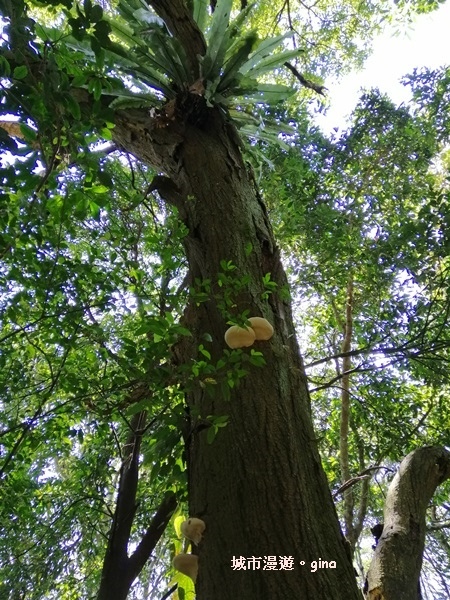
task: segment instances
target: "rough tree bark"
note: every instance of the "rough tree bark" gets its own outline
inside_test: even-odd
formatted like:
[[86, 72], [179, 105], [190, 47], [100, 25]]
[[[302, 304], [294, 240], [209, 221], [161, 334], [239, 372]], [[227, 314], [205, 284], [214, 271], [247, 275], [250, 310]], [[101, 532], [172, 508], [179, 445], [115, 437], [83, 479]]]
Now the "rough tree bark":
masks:
[[368, 600], [420, 600], [419, 582], [425, 538], [425, 518], [428, 505], [437, 487], [450, 477], [450, 453], [442, 447], [424, 447], [411, 452], [403, 461], [389, 488], [385, 504], [383, 533], [376, 548], [375, 554], [368, 572], [365, 589]]
[[[141, 111], [118, 113], [114, 133], [116, 141], [126, 150], [165, 173], [155, 179], [154, 186], [165, 200], [176, 206], [190, 232], [184, 240], [192, 282], [211, 280], [214, 294], [221, 293], [217, 281], [223, 259], [236, 265], [236, 276], [250, 275], [250, 282], [236, 301], [236, 315], [247, 308], [251, 315], [266, 317], [275, 326], [275, 336], [268, 342], [258, 342], [255, 347], [263, 351], [267, 363], [263, 370], [254, 368], [226, 402], [218, 393], [211, 399], [200, 386], [189, 393], [187, 399], [191, 412], [201, 418], [211, 415], [229, 415], [229, 424], [211, 445], [207, 444], [205, 431], [194, 433], [189, 439], [188, 458], [190, 515], [205, 519], [207, 529], [199, 554], [198, 599], [230, 600], [237, 595], [243, 598], [267, 597], [273, 600], [300, 597], [306, 600], [331, 597], [349, 600], [360, 596], [321, 463], [312, 426], [307, 387], [294, 329], [289, 303], [276, 293], [263, 300], [263, 275], [270, 273], [279, 290], [285, 286], [286, 280], [265, 208], [243, 159], [237, 134], [220, 110], [208, 107], [193, 94], [180, 99], [171, 117], [157, 122]], [[222, 356], [226, 322], [217, 305], [217, 298], [196, 306], [194, 298], [186, 310], [186, 324], [194, 335], [190, 343], [178, 348], [178, 360], [188, 364], [195, 355], [199, 343], [204, 343], [215, 361]], [[240, 557], [293, 556], [295, 569], [268, 571], [261, 569], [231, 570], [232, 556]], [[311, 571], [310, 562], [317, 560], [335, 561], [336, 568]], [[203, 337], [207, 332], [213, 340], [208, 346]]]

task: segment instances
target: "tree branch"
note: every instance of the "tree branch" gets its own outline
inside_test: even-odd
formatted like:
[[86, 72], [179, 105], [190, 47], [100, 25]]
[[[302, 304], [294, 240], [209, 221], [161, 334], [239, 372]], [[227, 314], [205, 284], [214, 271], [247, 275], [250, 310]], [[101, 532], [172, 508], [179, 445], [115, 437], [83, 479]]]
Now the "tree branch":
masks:
[[325, 97], [325, 91], [327, 88], [323, 85], [317, 84], [312, 81], [307, 79], [289, 62], [285, 62], [284, 64], [294, 75], [301, 84], [305, 87], [312, 90], [321, 95]]
[[446, 522], [432, 524], [427, 526], [427, 531], [438, 531], [444, 529], [450, 528], [450, 521], [446, 521]]
[[146, 410], [134, 415], [131, 424], [131, 429], [126, 443], [123, 450], [123, 458], [120, 473], [118, 493], [112, 527], [110, 532], [107, 550], [104, 559], [98, 600], [108, 599], [109, 588], [114, 581], [120, 578], [123, 587], [131, 585], [129, 561], [127, 552], [130, 534], [136, 510], [136, 496], [139, 473], [139, 455], [142, 436], [146, 418]]
[[[340, 425], [340, 434], [339, 451], [341, 478], [343, 483], [350, 479], [349, 452], [350, 400], [350, 376], [352, 368], [350, 356], [345, 356], [342, 361], [342, 375]], [[350, 271], [347, 284], [347, 295], [345, 309], [344, 335], [341, 349], [342, 353], [347, 353], [351, 351], [351, 346], [353, 334], [353, 294], [354, 290], [353, 275]], [[344, 497], [344, 512], [345, 534], [351, 545], [352, 552], [356, 542], [353, 522], [354, 512], [354, 498], [352, 489], [349, 487], [345, 490]]]
[[130, 573], [133, 579], [138, 576], [145, 563], [149, 558], [156, 545], [164, 532], [171, 517], [177, 506], [177, 502], [175, 494], [171, 493], [164, 498], [159, 507], [141, 541], [132, 555], [129, 560]]

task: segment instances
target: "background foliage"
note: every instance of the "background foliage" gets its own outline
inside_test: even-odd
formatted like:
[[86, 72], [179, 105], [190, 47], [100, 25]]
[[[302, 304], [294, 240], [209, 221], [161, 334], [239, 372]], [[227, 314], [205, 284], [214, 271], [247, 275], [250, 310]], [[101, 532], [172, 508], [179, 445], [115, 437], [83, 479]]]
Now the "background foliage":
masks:
[[[113, 110], [144, 106], [158, 111], [184, 81], [182, 49], [166, 37], [144, 2], [106, 4], [2, 0], [1, 113], [20, 128], [3, 123], [0, 132], [2, 159], [0, 207], [0, 391], [0, 598], [94, 598], [114, 509], [122, 451], [134, 414], [147, 412], [138, 491], [139, 507], [130, 543], [136, 545], [166, 491], [176, 491], [182, 504], [156, 553], [132, 590], [132, 598], [161, 595], [171, 583], [170, 557], [182, 547], [173, 523], [183, 510], [186, 490], [183, 450], [184, 391], [194, 379], [205, 385], [233, 386], [245, 371], [231, 352], [220, 365], [212, 365], [206, 348], [197, 364], [180, 366], [170, 360], [174, 344], [189, 333], [179, 324], [187, 295], [182, 239], [186, 232], [177, 217], [151, 189], [153, 173], [112, 143]], [[248, 138], [245, 149], [268, 205], [289, 274], [313, 402], [315, 423], [323, 459], [344, 527], [355, 526], [356, 561], [361, 572], [367, 567], [369, 527], [382, 518], [383, 494], [399, 460], [413, 448], [428, 444], [449, 445], [450, 417], [448, 409], [449, 298], [448, 70], [415, 72], [404, 81], [415, 92], [412, 106], [398, 107], [375, 89], [365, 94], [355, 109], [350, 128], [339, 137], [325, 138], [307, 116], [315, 92], [287, 71], [268, 76], [270, 54], [263, 51], [253, 63], [249, 57], [268, 36], [310, 85], [322, 85], [324, 76], [345, 72], [364, 58], [370, 38], [387, 19], [401, 19], [436, 8], [437, 2], [399, 2], [394, 12], [390, 3], [322, 2], [308, 8], [303, 2], [260, 2], [244, 9], [233, 38], [204, 2], [191, 3], [221, 58], [214, 62], [213, 45], [208, 46], [209, 101], [223, 106]], [[449, 520], [446, 489], [441, 490], [429, 512], [430, 534], [425, 567], [433, 599], [448, 595], [449, 551], [444, 532]], [[349, 391], [348, 471], [355, 480], [344, 503], [342, 465], [336, 457], [342, 440], [342, 391]], [[350, 350], [342, 352], [349, 315], [353, 321]], [[263, 109], [262, 100], [286, 99], [297, 85], [296, 95]], [[93, 99], [93, 111], [83, 110], [84, 93]], [[227, 420], [207, 423], [215, 434]], [[235, 3], [233, 17], [239, 18], [239, 3]], [[343, 383], [350, 358], [350, 378]]]

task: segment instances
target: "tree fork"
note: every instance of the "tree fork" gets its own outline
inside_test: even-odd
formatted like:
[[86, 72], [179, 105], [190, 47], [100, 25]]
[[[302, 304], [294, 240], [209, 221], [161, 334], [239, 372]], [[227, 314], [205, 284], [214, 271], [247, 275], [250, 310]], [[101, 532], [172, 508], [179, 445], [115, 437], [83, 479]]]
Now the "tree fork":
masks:
[[436, 488], [450, 477], [450, 453], [442, 447], [425, 447], [414, 450], [404, 458], [389, 488], [385, 503], [383, 532], [375, 550], [375, 554], [369, 569], [365, 586], [368, 600], [420, 600], [419, 582], [425, 541], [426, 519], [426, 511]]
[[130, 424], [130, 432], [123, 450], [123, 455], [120, 473], [118, 493], [112, 526], [109, 536], [107, 550], [104, 558], [100, 588], [96, 600], [126, 600], [133, 581], [137, 577], [163, 533], [177, 505], [175, 494], [168, 494], [161, 503], [141, 541], [132, 555], [128, 557], [128, 548], [131, 530], [137, 506], [136, 497], [139, 473], [139, 458], [142, 436], [145, 429], [146, 411], [142, 411], [134, 416]]

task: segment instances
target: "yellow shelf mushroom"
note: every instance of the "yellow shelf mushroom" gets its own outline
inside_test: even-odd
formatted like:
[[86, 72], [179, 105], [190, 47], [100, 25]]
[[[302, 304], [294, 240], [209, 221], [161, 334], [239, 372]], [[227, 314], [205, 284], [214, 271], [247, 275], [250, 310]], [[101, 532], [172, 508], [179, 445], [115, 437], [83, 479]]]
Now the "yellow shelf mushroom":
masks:
[[252, 346], [256, 338], [255, 331], [251, 328], [247, 328], [233, 325], [226, 331], [225, 336], [225, 341], [228, 346], [233, 349]]
[[250, 327], [243, 327], [236, 325], [231, 326], [225, 333], [225, 341], [229, 347], [234, 349], [252, 346], [255, 340], [268, 340], [274, 335], [274, 328], [265, 318], [259, 317], [251, 317], [247, 320], [250, 322]]
[[274, 333], [274, 329], [272, 325], [265, 318], [259, 317], [252, 317], [248, 319], [255, 334], [255, 340], [268, 340], [272, 337]]
[[183, 522], [180, 527], [182, 534], [188, 539], [194, 542], [194, 544], [198, 545], [202, 539], [202, 535], [205, 530], [206, 526], [203, 520], [196, 518], [190, 518]]
[[174, 568], [185, 575], [189, 576], [195, 584], [197, 578], [198, 570], [198, 558], [196, 555], [180, 553], [174, 557], [172, 563]]

